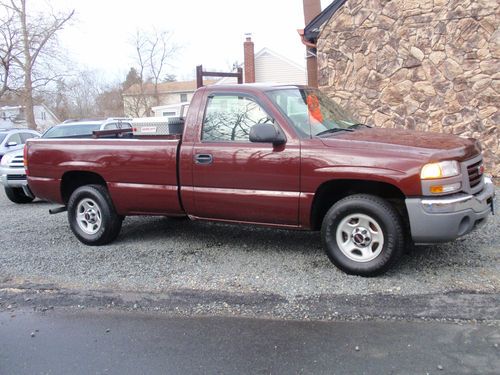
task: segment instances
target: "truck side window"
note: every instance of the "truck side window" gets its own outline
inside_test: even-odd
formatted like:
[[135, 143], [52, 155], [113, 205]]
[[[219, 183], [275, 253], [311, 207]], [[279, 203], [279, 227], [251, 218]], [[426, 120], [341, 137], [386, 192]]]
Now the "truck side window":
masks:
[[203, 123], [202, 140], [207, 141], [249, 141], [250, 128], [256, 124], [268, 122], [274, 122], [260, 106], [251, 98], [234, 95], [218, 95], [209, 97]]

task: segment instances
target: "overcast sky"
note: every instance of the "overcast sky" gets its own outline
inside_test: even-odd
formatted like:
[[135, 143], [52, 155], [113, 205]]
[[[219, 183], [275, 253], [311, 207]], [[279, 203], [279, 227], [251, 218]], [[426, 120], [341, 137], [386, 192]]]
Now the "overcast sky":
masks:
[[[269, 48], [304, 66], [304, 48], [299, 39], [296, 29], [304, 27], [302, 0], [170, 0], [121, 0], [49, 0], [55, 9], [75, 9], [75, 19], [60, 35], [61, 44], [68, 50], [69, 56], [83, 68], [101, 70], [109, 81], [122, 81], [133, 62], [134, 50], [130, 44], [136, 29], [146, 29], [153, 26], [157, 28], [170, 30], [174, 33], [176, 42], [183, 48], [172, 61], [173, 66], [170, 71], [180, 80], [194, 78], [195, 66], [201, 64], [205, 67], [226, 70], [236, 61], [242, 62], [244, 33], [252, 33], [256, 52], [265, 47]], [[332, 0], [321, 0], [324, 9]]]

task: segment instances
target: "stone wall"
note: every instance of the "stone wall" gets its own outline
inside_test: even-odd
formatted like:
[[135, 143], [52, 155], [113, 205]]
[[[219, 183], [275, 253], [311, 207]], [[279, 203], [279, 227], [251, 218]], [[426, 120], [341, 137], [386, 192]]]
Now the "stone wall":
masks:
[[500, 8], [498, 0], [348, 0], [322, 28], [317, 44], [320, 88], [342, 104], [356, 111], [364, 121], [383, 127], [402, 127], [419, 130], [451, 133], [481, 139], [488, 172], [500, 177], [500, 154], [499, 145], [500, 125]]

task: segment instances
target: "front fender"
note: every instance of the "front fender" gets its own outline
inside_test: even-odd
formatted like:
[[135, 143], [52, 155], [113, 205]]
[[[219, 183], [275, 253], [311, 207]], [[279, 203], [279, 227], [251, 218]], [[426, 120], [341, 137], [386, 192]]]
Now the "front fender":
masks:
[[393, 185], [400, 190], [407, 196], [412, 196], [421, 195], [421, 187], [418, 173], [405, 172], [388, 168], [378, 167], [352, 166], [329, 166], [315, 169], [314, 174], [316, 177], [316, 183], [318, 187], [325, 182], [335, 180], [360, 180], [386, 183]]

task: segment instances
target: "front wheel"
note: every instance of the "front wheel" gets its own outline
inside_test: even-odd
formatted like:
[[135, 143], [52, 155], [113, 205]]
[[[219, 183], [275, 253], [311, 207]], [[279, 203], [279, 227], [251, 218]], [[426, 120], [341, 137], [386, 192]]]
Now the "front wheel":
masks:
[[9, 200], [10, 200], [15, 203], [19, 204], [23, 204], [32, 202], [34, 199], [34, 197], [31, 197], [25, 194], [24, 190], [21, 188], [17, 188], [5, 187], [5, 192]]
[[117, 215], [107, 190], [104, 186], [98, 185], [86, 185], [75, 190], [71, 196], [68, 203], [68, 218], [70, 226], [74, 234], [82, 243], [93, 246], [103, 245], [112, 242], [118, 235], [121, 229], [123, 217]]
[[342, 199], [332, 206], [325, 216], [322, 226], [322, 237], [323, 245], [331, 261], [339, 268], [349, 274], [364, 276], [375, 276], [386, 272], [402, 255], [404, 248], [404, 231], [400, 216], [394, 207], [386, 201], [378, 197], [366, 194], [357, 194]]

